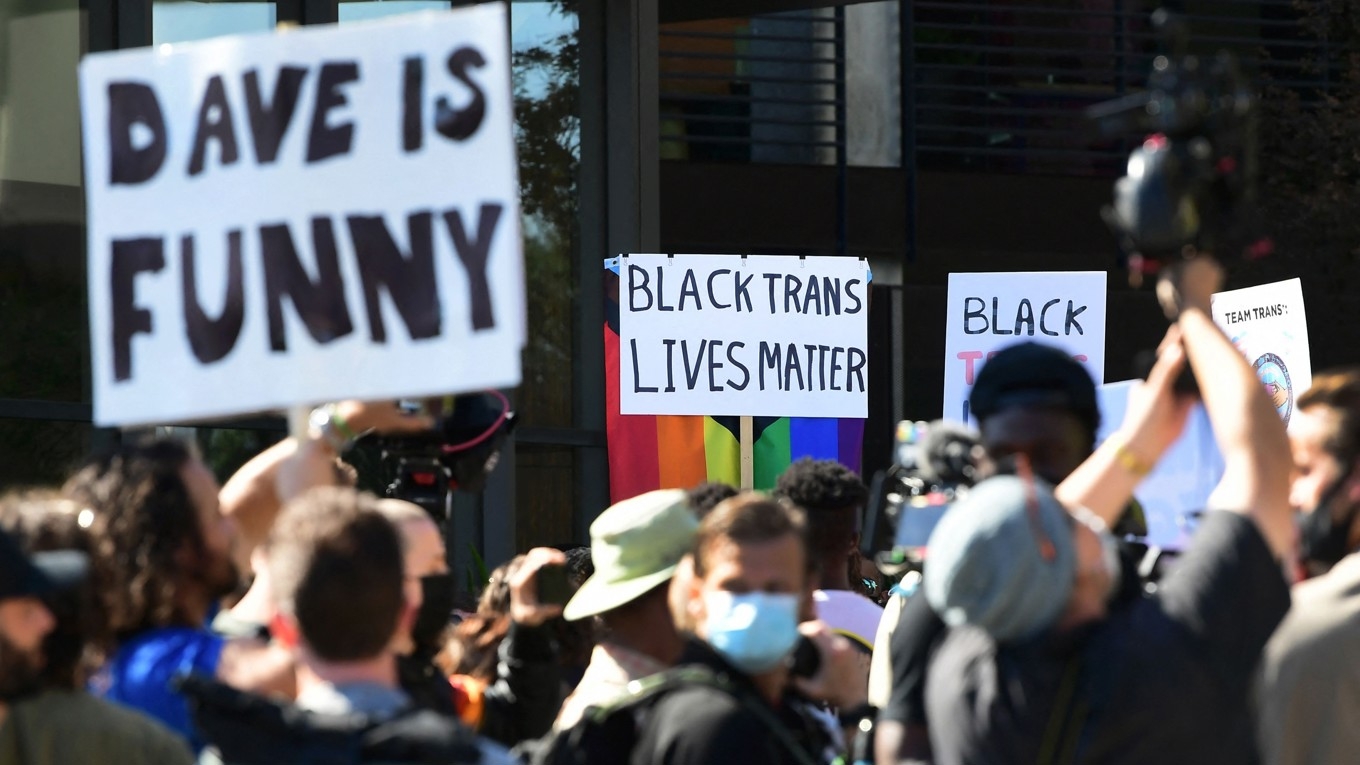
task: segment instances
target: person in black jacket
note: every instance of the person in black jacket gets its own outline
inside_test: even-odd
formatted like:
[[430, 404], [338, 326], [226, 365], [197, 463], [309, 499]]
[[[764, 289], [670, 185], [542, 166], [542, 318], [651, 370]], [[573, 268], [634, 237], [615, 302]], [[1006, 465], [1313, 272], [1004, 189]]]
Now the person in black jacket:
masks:
[[[694, 578], [689, 582], [684, 603], [696, 626], [696, 638], [681, 663], [713, 675], [717, 682], [685, 684], [659, 698], [639, 728], [629, 761], [672, 765], [749, 765], [753, 763], [823, 763], [840, 754], [832, 749], [827, 729], [808, 714], [807, 698], [826, 701], [846, 710], [862, 710], [865, 690], [853, 670], [857, 656], [848, 641], [817, 621], [798, 625], [798, 616], [809, 604], [812, 594], [811, 567], [801, 511], [749, 493], [723, 502], [700, 524], [693, 551]], [[813, 641], [820, 655], [820, 666], [811, 677], [792, 677], [789, 660], [801, 636]]]
[[273, 636], [294, 649], [298, 662], [298, 697], [292, 706], [236, 692], [204, 677], [184, 685], [197, 727], [213, 747], [204, 758], [216, 757], [228, 765], [257, 765], [262, 763], [433, 762], [471, 765], [510, 764], [508, 751], [477, 736], [451, 717], [418, 708], [399, 685], [393, 645], [415, 606], [406, 597], [403, 551], [397, 529], [376, 509], [377, 499], [350, 489], [316, 488], [286, 506], [268, 540], [266, 552], [278, 613]]
[[[1248, 704], [1263, 647], [1290, 605], [1283, 562], [1291, 553], [1296, 532], [1288, 499], [1292, 461], [1284, 424], [1254, 370], [1211, 319], [1210, 300], [1221, 284], [1222, 271], [1211, 259], [1201, 257], [1179, 264], [1175, 278], [1158, 284], [1163, 306], [1175, 324], [1146, 383], [1132, 394], [1123, 427], [1053, 491], [1032, 477], [997, 477], [981, 483], [947, 513], [932, 533], [922, 587], [931, 605], [952, 628], [930, 660], [925, 699], [929, 717], [945, 723], [930, 728], [934, 761], [939, 765], [1030, 763], [1251, 763], [1257, 761]], [[1120, 597], [1121, 572], [1109, 526], [1124, 508], [1133, 491], [1183, 430], [1190, 403], [1173, 385], [1188, 357], [1226, 466], [1198, 531], [1177, 564], [1149, 596]]]
[[509, 746], [547, 733], [560, 704], [557, 650], [547, 622], [561, 613], [561, 605], [541, 604], [537, 598], [537, 575], [543, 566], [566, 564], [565, 554], [550, 548], [531, 549], [509, 581], [511, 619], [508, 633], [499, 646], [495, 680], [479, 692], [476, 704], [461, 692], [463, 678], [451, 678], [435, 663], [447, 636], [454, 595], [454, 582], [448, 568], [443, 538], [432, 518], [420, 506], [402, 500], [381, 499], [376, 506], [398, 529], [403, 540], [407, 600], [416, 605], [416, 615], [410, 626], [402, 625], [394, 642], [401, 685], [417, 706], [462, 719], [485, 737]]

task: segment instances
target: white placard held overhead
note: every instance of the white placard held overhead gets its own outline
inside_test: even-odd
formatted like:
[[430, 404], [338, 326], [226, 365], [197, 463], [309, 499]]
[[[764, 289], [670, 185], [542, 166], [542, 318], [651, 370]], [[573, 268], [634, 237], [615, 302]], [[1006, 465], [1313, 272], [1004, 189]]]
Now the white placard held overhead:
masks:
[[1085, 366], [1097, 385], [1103, 381], [1105, 347], [1106, 277], [1105, 272], [1023, 272], [1019, 273], [955, 273], [949, 275], [943, 418], [975, 425], [968, 406], [969, 394], [978, 372], [990, 357], [1006, 346], [1024, 341], [1053, 345], [1070, 353]]
[[1256, 370], [1286, 425], [1290, 423], [1296, 398], [1311, 386], [1311, 362], [1304, 305], [1300, 279], [1289, 280], [1219, 293], [1212, 297], [1213, 318]]
[[432, 395], [518, 385], [526, 319], [505, 5], [486, 5], [362, 24], [297, 30], [87, 56], [80, 68], [88, 221], [89, 293], [95, 421], [102, 425], [130, 425], [220, 417], [344, 398], [376, 399]]
[[618, 259], [621, 412], [627, 414], [834, 417], [866, 417], [868, 377], [867, 330], [869, 270], [864, 260], [846, 257], [703, 255], [631, 255]]

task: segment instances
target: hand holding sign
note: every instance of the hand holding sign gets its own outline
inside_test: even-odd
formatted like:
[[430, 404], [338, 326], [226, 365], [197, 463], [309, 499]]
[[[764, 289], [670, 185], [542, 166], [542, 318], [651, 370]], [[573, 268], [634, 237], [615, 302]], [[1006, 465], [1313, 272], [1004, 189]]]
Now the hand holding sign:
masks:
[[1150, 467], [1156, 463], [1166, 451], [1182, 434], [1195, 399], [1175, 392], [1175, 382], [1186, 366], [1185, 352], [1179, 341], [1180, 333], [1178, 327], [1172, 326], [1160, 348], [1157, 359], [1145, 382], [1135, 385], [1129, 396], [1125, 417], [1120, 436], [1128, 450]]

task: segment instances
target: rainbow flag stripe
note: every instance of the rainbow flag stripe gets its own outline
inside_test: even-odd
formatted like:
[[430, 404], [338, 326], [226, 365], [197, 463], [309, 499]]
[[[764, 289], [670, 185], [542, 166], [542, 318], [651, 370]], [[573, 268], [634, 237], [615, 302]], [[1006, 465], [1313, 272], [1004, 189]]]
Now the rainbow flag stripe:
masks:
[[[648, 415], [622, 415], [620, 404], [620, 355], [618, 329], [617, 276], [606, 271], [606, 322], [604, 330], [608, 450], [612, 502], [617, 502], [648, 491], [664, 488], [687, 488], [706, 481], [720, 481], [735, 486], [740, 482], [739, 445], [739, 417]], [[754, 489], [768, 491], [791, 462], [802, 457], [837, 460], [856, 472], [860, 472], [864, 423], [862, 419], [754, 417]]]

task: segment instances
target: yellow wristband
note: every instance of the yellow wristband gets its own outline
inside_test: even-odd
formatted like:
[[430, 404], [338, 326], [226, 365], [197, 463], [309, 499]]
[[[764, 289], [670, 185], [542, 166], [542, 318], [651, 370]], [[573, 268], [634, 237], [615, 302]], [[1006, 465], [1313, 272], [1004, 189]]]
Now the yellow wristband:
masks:
[[1149, 474], [1154, 466], [1129, 450], [1122, 440], [1115, 443], [1115, 458], [1119, 465], [1133, 475], [1140, 478]]

